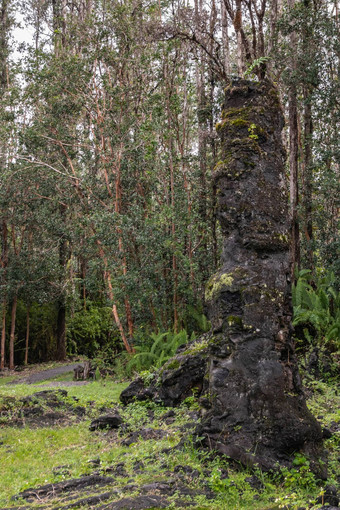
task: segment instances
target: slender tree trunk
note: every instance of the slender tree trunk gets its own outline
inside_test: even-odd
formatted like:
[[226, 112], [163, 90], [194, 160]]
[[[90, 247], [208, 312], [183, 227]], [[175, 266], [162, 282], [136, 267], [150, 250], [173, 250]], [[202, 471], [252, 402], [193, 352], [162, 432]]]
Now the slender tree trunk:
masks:
[[[199, 206], [199, 213], [201, 220], [201, 224], [205, 226], [207, 223], [207, 143], [208, 123], [209, 113], [207, 110], [207, 102], [205, 80], [205, 71], [206, 67], [204, 59], [204, 54], [202, 50], [198, 49], [197, 52], [198, 52], [196, 66], [196, 90], [198, 102], [198, 148], [199, 170], [200, 183]], [[195, 1], [195, 11], [198, 23], [203, 13], [202, 11], [203, 7], [202, 2]], [[207, 250], [207, 240], [205, 227], [203, 227], [200, 232], [200, 237], [202, 241], [202, 246], [205, 253]], [[205, 273], [205, 264], [201, 262], [200, 263], [199, 271], [203, 274]]]
[[224, 64], [225, 72], [229, 77], [231, 73], [230, 56], [229, 42], [228, 25], [228, 18], [224, 2], [224, 0], [221, 0], [221, 14], [222, 28], [223, 48]]
[[[66, 359], [66, 302], [64, 286], [65, 273], [68, 257], [68, 248], [67, 241], [63, 235], [59, 242], [59, 263], [61, 271], [60, 290], [59, 298], [57, 304], [58, 308], [57, 313], [57, 347], [56, 358], [58, 361], [62, 361]], [[61, 217], [64, 224], [66, 221], [66, 206], [62, 205], [60, 208]]]
[[3, 369], [5, 365], [5, 358], [6, 336], [6, 319], [7, 303], [6, 290], [7, 276], [8, 254], [8, 245], [7, 238], [8, 236], [7, 223], [4, 219], [1, 224], [1, 263], [0, 265], [3, 271], [2, 270], [1, 286], [3, 290], [2, 294], [2, 324], [1, 333], [0, 356], [0, 368]]
[[5, 365], [5, 356], [6, 336], [6, 302], [4, 299], [2, 306], [2, 310], [1, 331], [1, 336], [0, 363], [0, 369], [4, 369]]
[[57, 348], [56, 359], [59, 361], [64, 361], [66, 358], [66, 308], [64, 298], [61, 298], [58, 302], [57, 325]]
[[9, 366], [10, 370], [13, 370], [15, 365], [14, 364], [14, 354], [15, 332], [16, 322], [17, 300], [17, 294], [16, 294], [13, 299], [12, 307], [11, 312], [11, 327], [10, 331], [9, 352]]
[[291, 223], [291, 262], [292, 276], [294, 276], [295, 267], [300, 267], [300, 247], [299, 224], [298, 212], [299, 196], [298, 173], [298, 129], [297, 110], [296, 87], [292, 85], [289, 94], [289, 158], [290, 180], [290, 201]]
[[[298, 121], [297, 98], [297, 92], [295, 83], [293, 82], [290, 86], [288, 99], [289, 103], [289, 159], [290, 181], [290, 203], [291, 225], [291, 261], [292, 281], [294, 278], [295, 267], [300, 268], [300, 244], [299, 223], [298, 212], [299, 196], [298, 173]], [[290, 40], [292, 48], [297, 48], [297, 36], [294, 31], [291, 35]], [[294, 54], [292, 57], [292, 69], [296, 69], [296, 60]], [[290, 8], [294, 8], [295, 0], [289, 0], [289, 4]]]
[[[302, 157], [303, 171], [302, 179], [303, 185], [303, 216], [305, 243], [305, 260], [304, 265], [313, 272], [314, 267], [313, 244], [313, 170], [312, 137], [313, 133], [312, 110], [312, 100], [313, 86], [305, 82], [303, 93], [304, 101], [303, 123], [304, 127], [303, 132], [303, 159]], [[302, 29], [302, 42], [305, 54], [311, 58], [315, 57], [312, 16], [313, 18], [313, 9], [318, 8], [308, 0], [304, 0], [304, 4], [306, 11], [306, 18], [305, 23]]]
[[[214, 113], [212, 105], [214, 104], [215, 98], [215, 76], [213, 68], [210, 64], [208, 67], [209, 85], [209, 101], [211, 106], [210, 108], [208, 121], [209, 127], [209, 135], [210, 155], [211, 159], [210, 166], [210, 174], [212, 175], [214, 169], [217, 162], [217, 153], [216, 140], [214, 135], [215, 131]], [[213, 182], [211, 193], [211, 223], [212, 239], [213, 255], [214, 269], [216, 269], [218, 264], [218, 253], [217, 228], [217, 217], [215, 213], [216, 205], [216, 187]], [[225, 50], [225, 60], [226, 72], [231, 74], [230, 63], [228, 31], [226, 24], [226, 32], [224, 36]], [[211, 8], [210, 33], [211, 41], [213, 40], [216, 29], [217, 19], [217, 14], [214, 1], [212, 10]], [[227, 14], [223, 3], [224, 8], [225, 22], [227, 25]], [[213, 52], [212, 42], [210, 51]]]
[[235, 14], [234, 27], [236, 32], [237, 40], [237, 67], [239, 76], [243, 76], [245, 65], [244, 52], [242, 36], [241, 32], [242, 24], [242, 4], [241, 0], [236, 0], [236, 10]]
[[310, 97], [305, 97], [306, 102], [304, 112], [304, 147], [303, 170], [303, 194], [304, 226], [304, 232], [306, 240], [306, 264], [308, 269], [312, 270], [314, 269], [313, 256], [313, 219], [312, 215], [313, 209], [313, 174], [312, 167], [313, 163], [312, 158], [312, 134], [313, 130], [312, 117]]
[[[1, 250], [0, 267], [3, 269], [0, 284], [2, 288], [1, 291], [1, 332], [0, 355], [0, 369], [3, 369], [5, 365], [6, 319], [7, 303], [5, 287], [6, 289], [6, 272], [8, 260], [7, 229], [7, 223], [5, 218], [0, 219], [0, 228], [1, 234], [0, 238], [1, 242]], [[0, 96], [1, 98], [7, 87], [7, 63], [8, 41], [8, 10], [9, 0], [2, 0], [0, 4]], [[5, 165], [4, 157], [2, 156], [0, 160], [0, 173]], [[0, 143], [0, 152], [6, 152], [4, 146]], [[2, 210], [0, 213], [2, 217]]]
[[115, 302], [112, 281], [111, 273], [108, 268], [108, 261], [100, 241], [97, 239], [97, 245], [99, 250], [99, 254], [104, 264], [104, 279], [107, 286], [107, 290], [108, 296], [112, 304], [112, 314], [114, 318], [116, 324], [121, 335], [122, 340], [127, 352], [130, 353], [134, 353], [135, 351], [134, 347], [130, 345], [125, 333], [124, 328], [121, 322], [119, 315], [117, 306]]
[[[171, 225], [171, 230], [173, 246], [172, 263], [173, 292], [173, 313], [174, 331], [177, 332], [178, 330], [178, 323], [179, 319], [178, 314], [178, 277], [177, 258], [175, 253], [176, 233], [176, 228], [174, 215], [175, 213], [175, 192], [174, 171], [174, 167], [172, 153], [173, 148], [172, 145], [172, 141], [170, 138], [169, 145], [169, 155], [170, 177], [171, 199], [172, 216]], [[169, 124], [170, 122], [170, 117], [169, 118]]]
[[25, 348], [25, 358], [24, 362], [26, 366], [28, 363], [29, 342], [30, 332], [30, 307], [31, 306], [27, 305], [26, 322], [26, 329]]

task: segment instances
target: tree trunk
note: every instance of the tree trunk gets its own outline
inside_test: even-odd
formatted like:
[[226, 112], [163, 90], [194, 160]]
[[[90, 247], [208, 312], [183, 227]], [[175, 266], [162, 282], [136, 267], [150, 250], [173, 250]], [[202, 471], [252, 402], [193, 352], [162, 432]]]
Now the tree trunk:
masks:
[[25, 357], [24, 364], [27, 365], [28, 363], [29, 342], [30, 332], [30, 307], [31, 306], [27, 305], [26, 322], [26, 329], [25, 348]]
[[[295, 268], [300, 268], [300, 244], [299, 221], [298, 213], [299, 197], [298, 170], [298, 122], [297, 95], [296, 84], [293, 82], [290, 86], [288, 95], [289, 109], [289, 160], [290, 182], [290, 205], [291, 227], [291, 273], [292, 281], [294, 281]], [[297, 47], [297, 37], [295, 32], [292, 32], [291, 37], [290, 35], [292, 49]], [[296, 66], [296, 60], [295, 56], [292, 56], [292, 69], [295, 70]], [[291, 9], [294, 7], [295, 0], [290, 0], [289, 4]]]
[[4, 369], [5, 365], [5, 354], [6, 334], [6, 302], [4, 299], [2, 306], [2, 312], [1, 329], [1, 333], [0, 364], [0, 370]]
[[16, 294], [13, 299], [11, 313], [11, 327], [10, 331], [9, 352], [9, 366], [10, 370], [13, 370], [15, 365], [14, 364], [14, 354], [15, 332], [16, 322], [17, 300], [17, 294]]
[[[1, 242], [0, 265], [3, 271], [0, 284], [1, 294], [1, 332], [0, 355], [0, 369], [3, 369], [5, 365], [5, 351], [6, 329], [6, 316], [7, 304], [5, 286], [6, 288], [6, 271], [8, 260], [7, 229], [7, 223], [5, 218], [0, 219], [0, 229], [1, 234], [0, 238]], [[0, 10], [0, 97], [2, 96], [7, 87], [7, 63], [8, 41], [8, 10], [9, 0], [2, 0]], [[5, 164], [4, 157], [1, 155], [0, 162], [0, 171], [1, 174]], [[5, 147], [0, 143], [0, 152], [5, 154]], [[2, 215], [0, 210], [0, 218]]]
[[226, 10], [224, 3], [224, 0], [221, 0], [221, 16], [222, 28], [223, 48], [224, 64], [225, 74], [229, 77], [231, 73], [230, 56], [229, 42], [228, 25], [228, 18]]
[[8, 14], [9, 0], [2, 0], [0, 11], [0, 93], [7, 88], [7, 63], [8, 41], [8, 33], [9, 25]]
[[305, 93], [304, 126], [304, 147], [303, 170], [303, 199], [304, 221], [304, 230], [306, 246], [306, 259], [305, 264], [306, 268], [313, 271], [314, 267], [313, 244], [313, 219], [312, 215], [313, 209], [313, 172], [312, 167], [313, 163], [312, 152], [312, 136], [313, 128], [310, 96]]
[[[61, 272], [60, 287], [59, 291], [60, 293], [57, 303], [58, 310], [57, 311], [57, 347], [56, 358], [58, 361], [62, 361], [66, 359], [66, 299], [64, 286], [65, 282], [65, 274], [68, 257], [68, 244], [63, 233], [61, 238], [59, 241], [59, 263]], [[66, 224], [66, 206], [62, 205], [60, 208], [62, 223]]]
[[292, 281], [294, 278], [295, 267], [300, 268], [300, 246], [299, 223], [298, 213], [299, 197], [298, 170], [298, 129], [297, 96], [296, 87], [292, 84], [289, 93], [289, 159], [290, 181], [290, 204], [291, 226], [291, 261]]
[[1, 286], [3, 290], [2, 293], [2, 302], [1, 306], [2, 312], [1, 344], [0, 345], [0, 368], [3, 369], [5, 365], [5, 358], [6, 336], [6, 321], [7, 301], [6, 294], [7, 276], [8, 254], [8, 244], [7, 239], [8, 235], [7, 224], [5, 220], [1, 224], [1, 255], [0, 264], [2, 269]]
[[[207, 251], [207, 239], [205, 227], [207, 223], [207, 144], [208, 122], [209, 115], [207, 101], [205, 81], [205, 76], [206, 66], [204, 58], [204, 53], [202, 49], [197, 48], [197, 59], [195, 72], [196, 74], [196, 91], [198, 103], [198, 156], [200, 184], [199, 213], [202, 227], [200, 234], [201, 245], [205, 253]], [[202, 2], [195, 0], [195, 11], [198, 24], [203, 10]], [[200, 273], [204, 275], [206, 265], [200, 261], [199, 266]]]

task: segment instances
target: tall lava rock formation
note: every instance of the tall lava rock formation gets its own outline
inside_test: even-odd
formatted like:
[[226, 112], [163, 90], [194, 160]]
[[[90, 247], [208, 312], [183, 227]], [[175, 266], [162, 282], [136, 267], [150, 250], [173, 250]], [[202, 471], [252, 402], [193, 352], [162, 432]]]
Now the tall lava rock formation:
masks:
[[158, 375], [154, 385], [144, 388], [141, 380], [134, 382], [122, 395], [122, 401], [127, 402], [132, 398], [158, 398], [167, 405], [175, 405], [192, 393], [194, 387], [200, 395], [203, 420], [199, 435], [204, 437], [204, 443], [219, 452], [250, 466], [257, 464], [264, 468], [273, 468], [276, 463], [289, 462], [289, 455], [302, 448], [314, 457], [322, 438], [321, 428], [306, 407], [291, 338], [291, 314], [289, 275], [288, 200], [284, 177], [284, 151], [281, 136], [284, 121], [276, 89], [268, 81], [256, 82], [237, 80], [227, 87], [221, 121], [216, 127], [221, 140], [222, 154], [213, 176], [218, 199], [217, 212], [224, 239], [220, 270], [209, 279], [206, 288], [206, 303], [212, 331], [184, 349], [165, 365]]
[[210, 408], [205, 418], [204, 429], [212, 447], [246, 464], [258, 463], [264, 467], [305, 446], [312, 446], [322, 440], [320, 427], [306, 407], [291, 338], [291, 314], [289, 275], [288, 200], [284, 178], [284, 151], [280, 134], [284, 124], [276, 89], [268, 82], [252, 83], [240, 79], [227, 89], [221, 122], [217, 126], [222, 144], [222, 159], [215, 168], [214, 178], [218, 198], [217, 213], [224, 237], [221, 269], [209, 280], [206, 290], [206, 299], [214, 336], [209, 348], [209, 382]]

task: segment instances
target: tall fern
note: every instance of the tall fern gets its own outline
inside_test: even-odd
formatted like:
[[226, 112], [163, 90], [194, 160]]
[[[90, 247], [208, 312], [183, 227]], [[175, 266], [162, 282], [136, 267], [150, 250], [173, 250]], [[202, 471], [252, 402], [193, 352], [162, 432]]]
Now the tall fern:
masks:
[[[162, 333], [152, 333], [150, 337], [152, 341], [151, 347], [141, 346], [135, 346], [136, 353], [127, 365], [127, 372], [137, 371], [138, 372], [149, 369], [153, 367], [156, 369], [160, 368], [164, 363], [174, 355], [180, 345], [186, 344], [189, 340], [188, 334], [185, 330], [175, 333], [169, 330], [169, 331]], [[194, 339], [194, 335], [191, 335], [190, 341]]]
[[[319, 343], [337, 351], [340, 347], [340, 294], [335, 291], [334, 284], [335, 279], [332, 273], [322, 277], [317, 282], [315, 288], [311, 285], [311, 272], [308, 270], [303, 270], [299, 272], [296, 285], [292, 289], [294, 316], [293, 325], [301, 325], [305, 326], [304, 331], [305, 338], [308, 343]], [[308, 325], [312, 327], [316, 333], [313, 339]]]

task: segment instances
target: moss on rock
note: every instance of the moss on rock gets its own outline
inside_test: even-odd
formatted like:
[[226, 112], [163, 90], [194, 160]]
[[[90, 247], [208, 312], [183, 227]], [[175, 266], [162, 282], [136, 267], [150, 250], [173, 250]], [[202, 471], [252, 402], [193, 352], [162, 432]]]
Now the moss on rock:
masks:
[[205, 293], [205, 297], [206, 301], [210, 301], [216, 297], [221, 291], [225, 287], [231, 287], [233, 283], [233, 277], [231, 273], [230, 274], [226, 273], [218, 274], [212, 276], [207, 283]]

